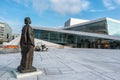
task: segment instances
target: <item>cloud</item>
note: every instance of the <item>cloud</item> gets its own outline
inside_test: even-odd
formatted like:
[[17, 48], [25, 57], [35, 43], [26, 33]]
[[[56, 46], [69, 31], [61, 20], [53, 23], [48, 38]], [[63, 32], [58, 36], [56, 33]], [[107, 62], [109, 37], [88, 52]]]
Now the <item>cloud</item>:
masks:
[[15, 2], [19, 4], [21, 4], [26, 7], [30, 8], [34, 10], [39, 14], [40, 12], [40, 14], [46, 10], [48, 9], [50, 4], [49, 5], [49, 0], [12, 0]]
[[116, 8], [113, 4], [113, 0], [103, 0], [103, 3], [106, 8], [110, 10], [112, 10]]
[[106, 10], [101, 10], [97, 9], [99, 10], [92, 9], [88, 11], [93, 12], [102, 12]]
[[52, 7], [52, 9], [57, 12], [61, 14], [76, 14], [81, 12], [82, 11], [87, 9], [90, 3], [91, 2], [89, 2], [86, 0], [51, 0], [52, 5], [51, 3]]
[[49, 9], [50, 10], [54, 11], [61, 14], [76, 14], [81, 12], [82, 11], [86, 10], [89, 6], [90, 2], [87, 0], [12, 0], [15, 1], [17, 3], [24, 4], [24, 6], [30, 6], [36, 11], [38, 12], [36, 13], [41, 13]]
[[120, 5], [120, 0], [115, 0], [115, 3], [119, 5]]
[[[47, 0], [31, 0], [31, 3], [33, 8], [34, 9], [39, 13], [41, 13], [49, 8], [49, 1]], [[30, 1], [30, 0], [29, 0], [29, 1]]]
[[117, 8], [120, 4], [120, 0], [103, 0], [103, 3], [105, 7], [109, 10], [112, 10]]
[[21, 3], [21, 0], [12, 0], [18, 3]]

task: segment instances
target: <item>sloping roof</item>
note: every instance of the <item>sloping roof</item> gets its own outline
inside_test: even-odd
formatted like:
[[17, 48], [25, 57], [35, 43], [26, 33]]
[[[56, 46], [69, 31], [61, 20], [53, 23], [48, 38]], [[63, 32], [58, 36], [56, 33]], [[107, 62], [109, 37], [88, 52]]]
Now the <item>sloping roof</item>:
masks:
[[60, 29], [66, 29], [74, 27], [80, 26], [93, 23], [105, 20], [109, 20], [115, 22], [120, 23], [120, 20], [112, 19], [113, 18], [103, 17], [105, 18], [101, 18], [93, 20], [89, 20], [89, 21], [78, 24], [70, 26], [71, 27], [64, 27]]
[[91, 33], [78, 31], [73, 31], [67, 30], [55, 29], [51, 28], [37, 27], [33, 27], [33, 29], [43, 30], [48, 31], [58, 32], [63, 33], [71, 34], [78, 35], [87, 36], [100, 38], [111, 39], [116, 40], [120, 40], [120, 37], [108, 35], [101, 34]]
[[105, 20], [108, 18], [104, 17], [106, 18], [102, 18], [94, 20], [89, 20], [89, 21], [78, 24], [73, 25], [69, 27], [64, 27], [60, 29], [65, 29], [75, 27], [84, 25], [93, 23]]

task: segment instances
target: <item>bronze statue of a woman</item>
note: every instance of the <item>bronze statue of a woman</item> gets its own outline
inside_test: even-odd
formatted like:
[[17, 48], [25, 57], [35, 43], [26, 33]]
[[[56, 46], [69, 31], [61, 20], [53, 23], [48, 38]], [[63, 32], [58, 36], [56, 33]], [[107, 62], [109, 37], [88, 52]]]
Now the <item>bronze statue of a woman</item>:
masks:
[[22, 73], [31, 72], [36, 71], [36, 68], [32, 66], [33, 60], [34, 45], [34, 35], [32, 27], [30, 26], [31, 22], [30, 18], [28, 17], [27, 16], [24, 20], [25, 24], [23, 28], [22, 27], [22, 32], [20, 41], [21, 53], [22, 57], [21, 61], [20, 66], [18, 66], [17, 70]]

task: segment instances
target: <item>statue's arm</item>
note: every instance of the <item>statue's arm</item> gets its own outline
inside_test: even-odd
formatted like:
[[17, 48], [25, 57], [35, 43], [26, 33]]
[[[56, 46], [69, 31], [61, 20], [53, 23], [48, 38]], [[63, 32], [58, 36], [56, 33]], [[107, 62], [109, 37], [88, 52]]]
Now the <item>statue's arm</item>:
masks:
[[29, 34], [28, 38], [29, 36], [29, 42], [33, 47], [34, 45], [34, 35], [33, 30], [30, 26], [28, 30], [28, 36]]

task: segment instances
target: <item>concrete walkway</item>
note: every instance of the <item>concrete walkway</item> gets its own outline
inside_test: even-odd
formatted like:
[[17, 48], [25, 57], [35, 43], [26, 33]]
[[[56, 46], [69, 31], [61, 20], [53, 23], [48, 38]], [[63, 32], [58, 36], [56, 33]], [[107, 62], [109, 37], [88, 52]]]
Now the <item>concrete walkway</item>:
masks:
[[[34, 76], [25, 78], [17, 79], [20, 80], [120, 80], [120, 50], [111, 50], [93, 49], [51, 49], [47, 52], [35, 52], [34, 57], [34, 66], [43, 71], [43, 74], [38, 76]], [[19, 53], [16, 53], [12, 54], [0, 54], [0, 80], [17, 80], [13, 74], [12, 72], [15, 68], [16, 69], [20, 62], [20, 58], [21, 54]]]

